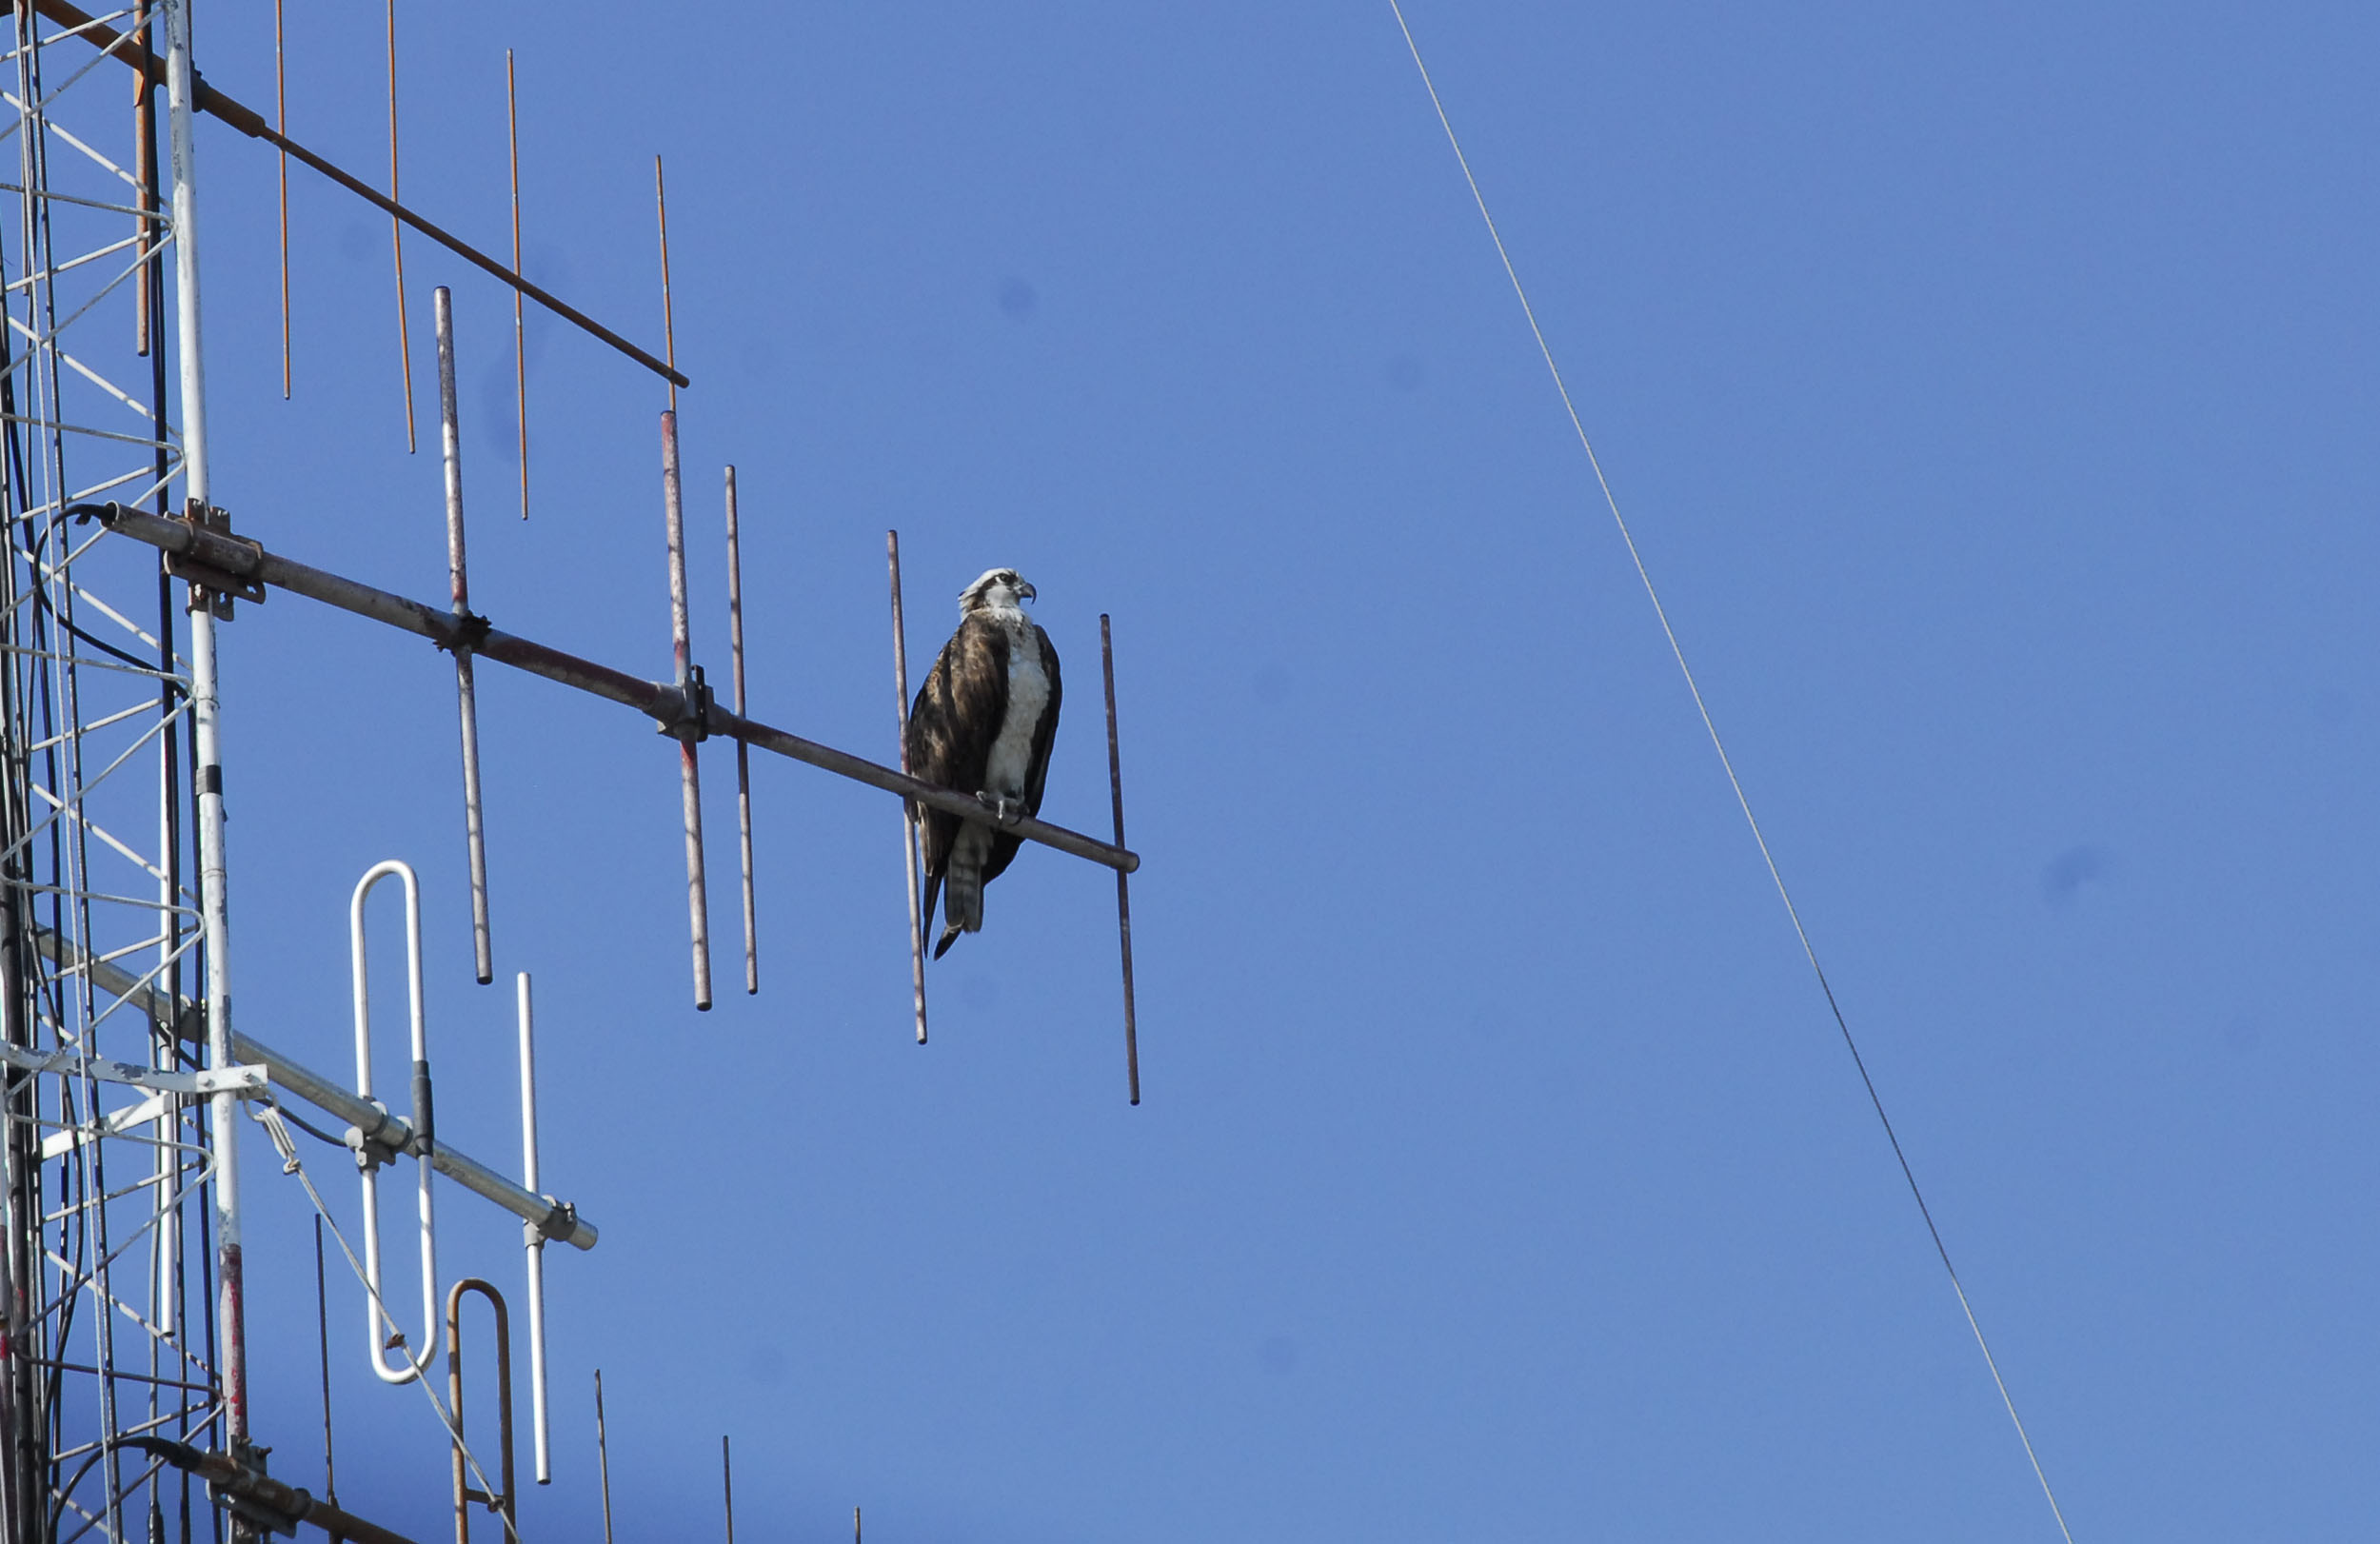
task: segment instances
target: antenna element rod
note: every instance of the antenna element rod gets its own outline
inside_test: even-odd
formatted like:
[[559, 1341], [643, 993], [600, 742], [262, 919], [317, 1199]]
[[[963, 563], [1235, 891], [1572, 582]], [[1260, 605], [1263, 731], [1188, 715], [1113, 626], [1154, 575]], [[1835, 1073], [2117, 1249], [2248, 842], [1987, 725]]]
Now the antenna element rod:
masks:
[[[1127, 872], [1117, 869], [1119, 920], [1129, 1094], [1131, 1105], [1140, 1103], [1131, 931]], [[1105, 690], [1107, 740], [1116, 847], [1124, 845], [1124, 822], [1117, 718], [1117, 704], [1109, 615], [1101, 614], [1103, 683]]]
[[[748, 742], [739, 739], [736, 743], [739, 826], [747, 995], [758, 994], [756, 909]], [[740, 577], [740, 539], [736, 467], [728, 465], [724, 473], [727, 549], [732, 694], [735, 713], [741, 718], [746, 707], [744, 627]]]
[[[493, 978], [487, 893], [474, 670], [469, 644], [458, 641], [454, 652], [458, 700], [477, 982], [489, 985]], [[454, 617], [467, 628], [470, 620], [462, 484], [450, 290], [443, 286], [434, 289], [434, 299], [451, 603]]]
[[[919, 839], [921, 817], [917, 804], [904, 798], [902, 804], [916, 1039], [920, 1046], [927, 1043], [927, 1014], [924, 971], [924, 928], [930, 920], [922, 917], [921, 907]], [[887, 530], [901, 771], [905, 778], [911, 775], [907, 730], [909, 700], [898, 530]]]
[[706, 1012], [712, 1004], [705, 874], [697, 740], [704, 730], [705, 709], [699, 679], [690, 661], [689, 619], [684, 541], [679, 450], [675, 411], [662, 413], [664, 506], [676, 683], [685, 711], [672, 727], [680, 744], [690, 932], [696, 1008]]

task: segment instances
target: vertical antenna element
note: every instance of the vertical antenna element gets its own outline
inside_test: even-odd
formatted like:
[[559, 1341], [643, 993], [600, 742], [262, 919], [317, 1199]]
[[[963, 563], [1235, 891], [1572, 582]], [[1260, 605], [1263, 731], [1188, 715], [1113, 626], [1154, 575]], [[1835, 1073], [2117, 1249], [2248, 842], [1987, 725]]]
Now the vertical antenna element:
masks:
[[723, 1483], [725, 1527], [725, 1544], [734, 1544], [731, 1456], [729, 1439], [725, 1434], [722, 1436]]
[[613, 1544], [611, 1502], [608, 1481], [607, 1449], [605, 1422], [602, 1376], [599, 1367], [594, 1373], [596, 1419], [599, 1455], [599, 1471], [604, 1524], [604, 1544]]
[[[924, 920], [921, 910], [919, 834], [920, 815], [915, 805], [903, 798], [902, 806], [916, 1041], [921, 1045], [927, 1043], [927, 1014], [924, 971]], [[898, 530], [887, 530], [901, 771], [912, 776], [907, 738], [909, 697]]]
[[[401, 366], [408, 454], [417, 450], [410, 362], [409, 330], [403, 261], [403, 222], [392, 214], [392, 236], [396, 295], [400, 326]], [[399, 149], [397, 113], [395, 0], [387, 0], [387, 114], [389, 156], [389, 202], [399, 202]]]
[[[135, 71], [134, 156], [135, 207], [141, 211], [135, 226], [145, 276], [157, 243], [158, 228], [153, 215], [156, 206], [156, 153], [154, 142], [154, 83], [145, 71]], [[154, 299], [146, 276], [136, 289], [135, 354], [144, 358], [150, 357]], [[149, 0], [139, 0], [132, 34], [142, 48], [154, 51], [156, 41], [150, 31], [152, 13]], [[166, 438], [161, 426], [157, 438]]]
[[[758, 994], [757, 936], [748, 743], [740, 737], [736, 742], [739, 827], [747, 996]], [[724, 498], [726, 529], [733, 711], [741, 718], [746, 710], [744, 628], [740, 579], [740, 542], [736, 469], [731, 464], [724, 469]]]
[[[662, 295], [664, 310], [665, 362], [674, 372], [674, 316], [670, 279], [665, 194], [662, 156], [655, 154], [656, 193], [662, 275]], [[676, 406], [676, 385], [673, 379], [668, 385], [669, 408], [674, 413]]]
[[[1127, 874], [1120, 867], [1117, 872], [1119, 919], [1125, 1038], [1130, 1104], [1137, 1106], [1140, 1101], [1131, 932]], [[1124, 826], [1110, 619], [1104, 612], [1100, 617], [1115, 842], [1120, 849], [1124, 846]]]
[[676, 413], [670, 409], [662, 415], [664, 483], [675, 678], [681, 697], [681, 720], [667, 730], [678, 738], [681, 751], [682, 799], [687, 866], [687, 888], [696, 1008], [706, 1012], [712, 1004], [705, 874], [697, 741], [704, 732], [704, 688], [690, 661], [690, 640]]
[[[550, 1484], [550, 1451], [547, 1398], [543, 1257], [545, 1236], [537, 1224], [525, 1222], [524, 1230], [528, 1293], [534, 1476], [539, 1485]], [[531, 981], [527, 972], [517, 975], [517, 1000], [525, 1189], [540, 1195]]]
[[[279, 246], [285, 401], [291, 397], [292, 369], [288, 244], [288, 159], [286, 148], [278, 151]], [[274, 0], [275, 53], [276, 133], [286, 137], [286, 75], [284, 50], [283, 0]]]
[[[484, 985], [492, 982], [492, 950], [490, 941], [473, 662], [467, 643], [458, 641], [454, 651], [458, 695], [477, 982]], [[450, 289], [442, 286], [434, 289], [434, 301], [451, 601], [454, 617], [467, 624], [469, 612]]]
[[318, 1340], [320, 1358], [325, 1448], [325, 1500], [336, 1505], [334, 1451], [327, 1341], [327, 1310], [321, 1214], [314, 1217], [314, 1242], [317, 1271]]
[[[191, 58], [189, 0], [163, 0], [174, 247], [184, 492], [200, 511], [209, 507], [211, 481], [205, 386], [193, 122], [198, 88]], [[205, 958], [208, 1066], [220, 1069], [236, 1064], [231, 1045], [226, 818], [222, 781], [221, 711], [213, 610], [203, 604], [190, 610], [189, 684], [198, 843], [200, 920]], [[218, 1375], [223, 1410], [222, 1445], [229, 1452], [243, 1453], [250, 1437], [245, 1316], [245, 1272], [238, 1148], [241, 1120], [238, 1098], [227, 1088], [210, 1097], [209, 1122], [215, 1160], [213, 1238], [217, 1269]]]
[[[522, 519], [528, 519], [528, 465], [526, 407], [526, 366], [524, 297], [517, 284], [512, 287], [515, 325], [518, 446]], [[506, 49], [507, 115], [512, 226], [512, 269], [516, 281], [522, 277], [522, 236], [515, 74], [512, 49]], [[541, 1467], [540, 1483], [545, 1483]]]

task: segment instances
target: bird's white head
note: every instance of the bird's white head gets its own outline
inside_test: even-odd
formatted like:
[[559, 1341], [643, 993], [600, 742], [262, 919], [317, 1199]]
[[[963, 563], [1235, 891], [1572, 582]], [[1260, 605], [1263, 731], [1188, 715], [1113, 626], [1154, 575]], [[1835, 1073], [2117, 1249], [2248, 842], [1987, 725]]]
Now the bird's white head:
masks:
[[962, 618], [982, 612], [1005, 612], [1021, 618], [1021, 602], [1036, 599], [1036, 588], [1012, 568], [997, 568], [985, 572], [961, 594], [960, 604]]

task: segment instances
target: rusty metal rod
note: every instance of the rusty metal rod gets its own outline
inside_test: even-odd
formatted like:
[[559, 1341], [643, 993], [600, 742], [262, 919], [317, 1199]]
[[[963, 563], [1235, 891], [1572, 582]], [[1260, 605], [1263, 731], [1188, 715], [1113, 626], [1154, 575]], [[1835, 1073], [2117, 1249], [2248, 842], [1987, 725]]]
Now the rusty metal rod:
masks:
[[[111, 504], [78, 507], [97, 516], [113, 531], [163, 550], [196, 559], [210, 567], [384, 623], [450, 649], [465, 632], [450, 613], [271, 553], [244, 540], [198, 528], [182, 521]], [[632, 707], [664, 724], [684, 717], [685, 695], [674, 685], [648, 681], [492, 627], [469, 643], [477, 656]], [[714, 705], [708, 716], [708, 730], [966, 819], [986, 821], [992, 813], [983, 802]], [[1002, 828], [1013, 835], [1108, 867], [1134, 873], [1141, 861], [1137, 854], [1034, 817], [1020, 817]]]
[[[655, 154], [655, 167], [657, 212], [664, 327], [664, 361], [674, 371], [674, 314], [671, 288], [665, 194], [662, 156]], [[668, 406], [673, 413], [677, 407], [675, 383], [668, 387]]]
[[[685, 376], [486, 254], [275, 129], [258, 112], [198, 81], [193, 106], [245, 135], [265, 141], [385, 211], [678, 386], [691, 385]], [[32, 0], [33, 9], [104, 51], [115, 50], [123, 36], [65, 0]], [[137, 48], [122, 49], [119, 57], [161, 87], [168, 83], [164, 60], [154, 53]], [[0, 0], [0, 15], [14, 10], [16, 0]]]
[[[459, 710], [468, 863], [477, 981], [488, 985], [493, 978], [474, 675], [470, 648], [459, 645], [454, 652]], [[434, 292], [447, 541], [452, 611], [460, 624], [470, 619], [450, 290], [442, 285]]]
[[[288, 247], [288, 157], [285, 151], [278, 154], [278, 181], [280, 287], [285, 401], [291, 397], [292, 374], [291, 322]], [[283, 0], [274, 0], [274, 52], [276, 112], [275, 132], [286, 132], [286, 80]]]
[[[402, 239], [404, 222], [392, 216], [392, 242], [397, 307], [400, 324], [401, 365], [408, 454], [417, 450], [409, 341], [409, 312], [407, 305]], [[399, 195], [399, 151], [396, 77], [395, 0], [387, 0], [387, 115], [389, 164], [389, 203], [393, 208]]]
[[690, 620], [684, 560], [681, 476], [675, 411], [662, 413], [664, 491], [673, 654], [678, 698], [689, 712], [664, 729], [677, 731], [682, 777], [682, 808], [687, 872], [687, 893], [695, 1000], [698, 1011], [707, 1011], [712, 1005], [705, 867], [697, 742], [702, 734], [700, 690], [690, 657]]
[[[759, 987], [752, 812], [749, 775], [749, 744], [740, 740], [736, 743], [739, 828], [747, 995], [756, 995]], [[736, 469], [730, 465], [724, 470], [724, 486], [733, 710], [740, 716], [746, 711], [745, 660], [740, 574], [740, 540]]]
[[208, 1483], [212, 1492], [257, 1508], [289, 1523], [307, 1522], [355, 1544], [414, 1544], [406, 1536], [347, 1513], [334, 1505], [242, 1464], [227, 1454], [207, 1452], [169, 1439], [145, 1435], [114, 1438], [110, 1446], [142, 1451]]
[[510, 174], [513, 296], [515, 328], [518, 449], [522, 520], [528, 519], [528, 453], [526, 406], [526, 358], [524, 299], [519, 284], [522, 267], [522, 237], [517, 116], [517, 98], [513, 52], [506, 49], [507, 121]]
[[[420, 1158], [420, 1144], [409, 1119], [365, 1101], [339, 1081], [315, 1072], [228, 1025], [228, 1061], [265, 1065], [276, 1092], [301, 1098], [340, 1120], [375, 1132], [377, 1142]], [[599, 1231], [570, 1205], [530, 1191], [442, 1140], [430, 1144], [428, 1159], [440, 1173], [579, 1250], [591, 1250], [599, 1240]], [[45, 927], [32, 934], [35, 949], [62, 969], [77, 971], [116, 998], [136, 1000], [154, 1025], [196, 1045], [208, 1045], [208, 1032], [197, 1005], [139, 985], [134, 976], [109, 960], [92, 958]]]
[[[1131, 1104], [1136, 1106], [1141, 1101], [1137, 1052], [1137, 1028], [1127, 872], [1120, 869], [1117, 874], [1119, 921], [1129, 1095]], [[1121, 849], [1124, 841], [1124, 820], [1110, 619], [1104, 612], [1100, 618], [1106, 714], [1107, 742], [1116, 845]]]
[[[517, 1539], [517, 1493], [515, 1482], [508, 1310], [499, 1291], [483, 1279], [467, 1277], [457, 1281], [448, 1293], [446, 1315], [448, 1351], [448, 1396], [454, 1435], [451, 1440], [453, 1502], [458, 1544], [469, 1544], [469, 1503], [484, 1503], [501, 1518], [507, 1537]], [[498, 1380], [498, 1414], [501, 1488], [495, 1495], [469, 1485], [463, 1435], [465, 1422], [461, 1312], [463, 1298], [467, 1291], [484, 1297], [492, 1307]]]
[[[922, 1045], [928, 1042], [924, 968], [924, 928], [930, 920], [922, 915], [919, 841], [921, 821], [914, 802], [903, 801], [902, 813], [916, 1042]], [[902, 774], [907, 776], [911, 770], [907, 737], [909, 698], [898, 532], [890, 529], [887, 537], [900, 758]]]

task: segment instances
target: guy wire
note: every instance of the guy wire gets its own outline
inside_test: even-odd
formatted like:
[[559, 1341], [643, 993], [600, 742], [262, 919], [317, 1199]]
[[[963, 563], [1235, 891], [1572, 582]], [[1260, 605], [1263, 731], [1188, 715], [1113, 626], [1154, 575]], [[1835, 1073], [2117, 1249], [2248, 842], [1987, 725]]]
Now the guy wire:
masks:
[[1923, 1196], [1912, 1167], [1818, 959], [1661, 601], [1569, 392], [1518, 275], [1398, 1], [1388, 2], [1568, 416], [1741, 810], [1937, 1252], [1964, 1315], [2066, 1543], [2073, 1544], [2073, 1535]]

